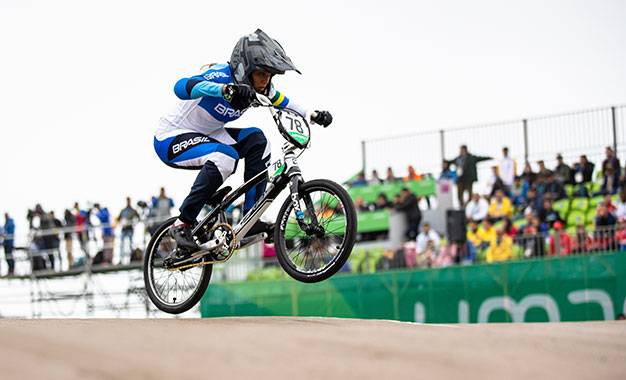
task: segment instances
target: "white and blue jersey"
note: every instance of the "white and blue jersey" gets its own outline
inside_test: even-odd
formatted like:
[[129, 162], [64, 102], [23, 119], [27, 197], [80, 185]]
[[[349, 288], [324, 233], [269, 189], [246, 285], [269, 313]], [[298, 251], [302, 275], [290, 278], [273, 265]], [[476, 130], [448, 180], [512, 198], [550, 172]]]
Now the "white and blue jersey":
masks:
[[[239, 118], [246, 110], [235, 110], [223, 97], [223, 86], [234, 82], [229, 65], [225, 64], [213, 64], [203, 74], [177, 80], [173, 91], [180, 100], [174, 111], [162, 117], [154, 137], [154, 145], [156, 153], [162, 161], [171, 167], [189, 169], [199, 169], [200, 171], [190, 193], [181, 206], [181, 220], [190, 223], [194, 222], [204, 203], [235, 170], [239, 159], [245, 158], [244, 180], [248, 180], [266, 168], [269, 163], [271, 148], [262, 131], [257, 128], [226, 128], [225, 124]], [[277, 91], [270, 85], [268, 96], [275, 107], [291, 109], [306, 117], [306, 111], [292, 102], [283, 94]], [[262, 183], [245, 194], [244, 211], [249, 210], [265, 188], [265, 183]]]

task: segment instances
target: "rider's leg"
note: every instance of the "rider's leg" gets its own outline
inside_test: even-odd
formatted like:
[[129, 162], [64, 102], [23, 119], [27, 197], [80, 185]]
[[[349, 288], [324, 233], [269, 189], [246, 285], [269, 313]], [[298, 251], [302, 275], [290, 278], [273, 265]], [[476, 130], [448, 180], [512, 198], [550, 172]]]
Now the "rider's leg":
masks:
[[[232, 146], [237, 150], [239, 157], [245, 159], [244, 181], [247, 181], [262, 171], [266, 169], [270, 161], [271, 148], [268, 140], [260, 129], [252, 127], [252, 128], [237, 129], [233, 128], [226, 128], [227, 133], [237, 142]], [[248, 212], [265, 190], [267, 180], [264, 180], [245, 194], [244, 207], [244, 214]]]
[[160, 158], [168, 165], [176, 168], [193, 169], [200, 169], [196, 179], [189, 194], [181, 205], [178, 225], [182, 225], [180, 233], [174, 237], [179, 244], [191, 249], [195, 244], [190, 235], [189, 226], [194, 223], [205, 202], [234, 171], [239, 157], [237, 151], [232, 147], [200, 133], [184, 133], [161, 140], [154, 139], [155, 149]]

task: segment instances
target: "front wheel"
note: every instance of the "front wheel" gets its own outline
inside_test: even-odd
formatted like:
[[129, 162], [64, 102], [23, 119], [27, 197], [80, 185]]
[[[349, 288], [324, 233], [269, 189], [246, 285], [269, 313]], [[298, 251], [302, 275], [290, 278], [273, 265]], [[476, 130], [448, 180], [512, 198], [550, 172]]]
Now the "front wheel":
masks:
[[278, 224], [274, 233], [275, 249], [278, 260], [283, 269], [293, 278], [301, 282], [312, 283], [322, 281], [330, 277], [342, 268], [346, 262], [354, 245], [357, 228], [357, 221], [356, 212], [352, 201], [346, 190], [338, 184], [329, 180], [319, 179], [306, 182], [300, 186], [298, 201], [301, 209], [304, 213], [304, 222], [307, 226], [311, 226], [308, 231], [303, 231], [297, 221], [293, 198], [288, 198], [282, 206], [277, 217]]

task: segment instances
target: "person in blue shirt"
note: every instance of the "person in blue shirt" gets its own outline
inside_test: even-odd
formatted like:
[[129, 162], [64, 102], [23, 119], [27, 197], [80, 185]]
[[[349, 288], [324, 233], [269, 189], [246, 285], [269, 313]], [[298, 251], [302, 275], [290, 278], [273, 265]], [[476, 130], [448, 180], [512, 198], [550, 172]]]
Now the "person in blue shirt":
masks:
[[[170, 167], [200, 170], [189, 194], [180, 206], [180, 215], [170, 231], [172, 237], [182, 249], [194, 250], [198, 248], [191, 234], [191, 228], [206, 201], [236, 169], [238, 160], [245, 159], [244, 180], [248, 180], [266, 169], [270, 159], [270, 146], [262, 130], [254, 127], [238, 129], [225, 127], [227, 123], [238, 119], [250, 106], [256, 98], [255, 93], [260, 93], [269, 97], [276, 108], [289, 108], [306, 118], [308, 111], [274, 88], [271, 82], [273, 77], [291, 70], [299, 72], [280, 44], [258, 28], [254, 33], [241, 37], [233, 50], [230, 61], [225, 64], [212, 64], [202, 74], [180, 79], [174, 86], [174, 92], [181, 101], [171, 113], [162, 117], [154, 137], [154, 148], [160, 159]], [[265, 189], [266, 181], [246, 192], [244, 203], [244, 213], [250, 210]], [[332, 122], [332, 115], [326, 111], [317, 111], [311, 119], [315, 123], [327, 126]], [[270, 232], [273, 227], [260, 221], [247, 233], [250, 235], [265, 231]]]
[[111, 225], [111, 220], [109, 211], [107, 207], [102, 207], [97, 203], [93, 206], [96, 211], [96, 216], [100, 222], [102, 228], [103, 250], [103, 262], [110, 264], [112, 263], [113, 255], [113, 250], [114, 238], [113, 229]]
[[5, 254], [5, 258], [8, 266], [8, 271], [7, 275], [10, 276], [14, 275], [15, 263], [13, 256], [14, 243], [15, 225], [14, 220], [10, 217], [8, 213], [5, 213], [5, 222], [2, 228], [3, 246]]

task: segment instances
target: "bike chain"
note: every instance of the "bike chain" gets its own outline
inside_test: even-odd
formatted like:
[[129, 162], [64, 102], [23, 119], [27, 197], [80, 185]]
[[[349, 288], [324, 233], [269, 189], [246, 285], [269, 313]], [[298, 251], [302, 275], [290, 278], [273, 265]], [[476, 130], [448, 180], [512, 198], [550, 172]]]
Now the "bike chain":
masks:
[[220, 260], [204, 261], [198, 263], [188, 264], [181, 266], [173, 268], [167, 269], [172, 272], [173, 272], [194, 267], [206, 265], [210, 265], [218, 263], [222, 263], [228, 261], [232, 255], [235, 249], [236, 245], [236, 236], [234, 231], [231, 225], [225, 223], [221, 223], [214, 226], [208, 233], [211, 234], [220, 227], [227, 228], [232, 236], [230, 244], [228, 248], [228, 252], [224, 259]]

